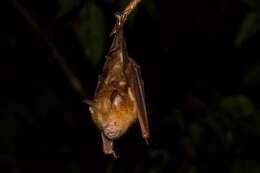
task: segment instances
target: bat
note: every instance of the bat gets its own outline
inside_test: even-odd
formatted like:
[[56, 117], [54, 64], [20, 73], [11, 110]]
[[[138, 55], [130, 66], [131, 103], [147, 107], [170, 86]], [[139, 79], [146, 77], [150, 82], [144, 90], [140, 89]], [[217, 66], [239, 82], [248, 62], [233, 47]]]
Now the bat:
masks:
[[114, 158], [118, 158], [113, 148], [113, 141], [123, 135], [127, 131], [130, 126], [138, 120], [141, 130], [142, 136], [147, 143], [150, 134], [149, 131], [148, 119], [145, 100], [144, 89], [144, 84], [141, 75], [140, 66], [131, 58], [128, 55], [126, 44], [124, 37], [123, 27], [126, 20], [126, 15], [117, 13], [116, 15], [117, 22], [112, 32], [113, 38], [109, 51], [108, 51], [102, 73], [99, 77], [93, 101], [92, 99], [83, 101], [88, 104], [92, 119], [98, 128], [101, 134], [103, 150], [104, 154], [113, 154]]

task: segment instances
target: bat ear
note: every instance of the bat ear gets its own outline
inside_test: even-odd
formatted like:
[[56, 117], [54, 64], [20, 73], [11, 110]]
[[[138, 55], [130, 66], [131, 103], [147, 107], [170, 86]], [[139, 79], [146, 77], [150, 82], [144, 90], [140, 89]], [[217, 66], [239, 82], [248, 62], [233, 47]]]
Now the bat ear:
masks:
[[120, 105], [119, 104], [122, 102], [122, 98], [118, 93], [113, 100], [112, 104], [116, 107]]
[[90, 100], [83, 100], [83, 104], [84, 103], [88, 105], [89, 105], [89, 109], [90, 113], [94, 113], [94, 112], [96, 109], [95, 102]]
[[90, 100], [83, 100], [82, 102], [90, 106], [95, 106], [95, 102]]

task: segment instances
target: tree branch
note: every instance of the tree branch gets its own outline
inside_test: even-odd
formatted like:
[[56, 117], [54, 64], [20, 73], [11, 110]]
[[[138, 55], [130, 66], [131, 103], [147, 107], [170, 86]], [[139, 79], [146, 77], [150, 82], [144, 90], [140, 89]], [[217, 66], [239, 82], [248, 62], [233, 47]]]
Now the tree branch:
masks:
[[124, 16], [125, 16], [126, 19], [127, 17], [135, 8], [139, 3], [141, 0], [131, 0], [129, 3], [122, 12], [121, 14]]
[[111, 34], [110, 32], [110, 36], [116, 33], [117, 33], [120, 28], [121, 24], [125, 23], [125, 20], [126, 22], [128, 16], [136, 7], [141, 0], [131, 0], [121, 13], [115, 13], [115, 18], [116, 16], [117, 20], [113, 28]]

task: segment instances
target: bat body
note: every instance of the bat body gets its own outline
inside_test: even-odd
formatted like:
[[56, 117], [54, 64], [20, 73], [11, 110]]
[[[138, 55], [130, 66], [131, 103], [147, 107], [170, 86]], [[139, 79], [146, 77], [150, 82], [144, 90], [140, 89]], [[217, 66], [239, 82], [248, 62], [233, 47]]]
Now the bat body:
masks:
[[116, 158], [116, 155], [113, 149], [113, 141], [125, 133], [130, 126], [138, 119], [141, 129], [143, 138], [147, 141], [149, 137], [149, 131], [147, 115], [145, 103], [143, 82], [141, 78], [140, 68], [132, 58], [128, 57], [126, 46], [123, 33], [123, 26], [126, 19], [121, 15], [117, 16], [117, 23], [113, 31], [113, 41], [106, 57], [106, 61], [103, 68], [103, 71], [99, 78], [93, 101], [87, 100], [92, 119], [97, 126], [101, 133], [103, 145], [103, 152], [106, 154], [113, 154]]

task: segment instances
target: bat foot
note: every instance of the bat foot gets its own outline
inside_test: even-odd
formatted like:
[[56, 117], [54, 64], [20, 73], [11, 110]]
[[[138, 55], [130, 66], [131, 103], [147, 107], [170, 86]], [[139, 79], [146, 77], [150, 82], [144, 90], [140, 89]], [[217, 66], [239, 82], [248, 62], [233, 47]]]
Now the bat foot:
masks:
[[127, 18], [127, 14], [123, 13], [122, 14], [118, 12], [117, 11], [114, 15], [116, 19], [116, 23], [112, 31], [109, 36], [111, 37], [113, 35], [117, 33], [118, 33], [119, 30], [125, 22]]
[[149, 145], [149, 141], [148, 140], [150, 135], [149, 132], [142, 132], [143, 139], [144, 139], [147, 145]]
[[114, 152], [112, 153], [114, 158], [117, 159], [119, 158], [119, 155], [118, 155]]
[[145, 140], [146, 145], [150, 145], [149, 141], [146, 139]]

